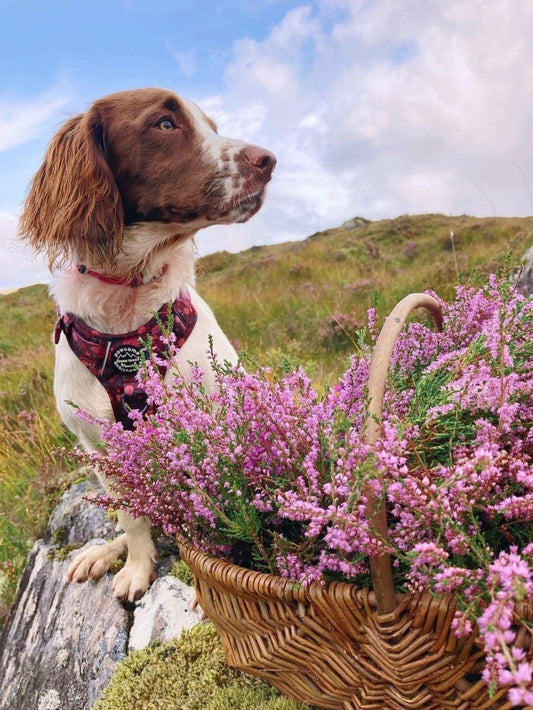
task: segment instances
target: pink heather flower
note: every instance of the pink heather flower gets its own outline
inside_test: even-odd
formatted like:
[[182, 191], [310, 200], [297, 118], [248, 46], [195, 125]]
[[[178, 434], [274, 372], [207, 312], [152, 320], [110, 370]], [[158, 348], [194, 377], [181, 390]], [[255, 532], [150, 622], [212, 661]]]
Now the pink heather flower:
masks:
[[[512, 290], [507, 282], [491, 276], [483, 288], [459, 286], [453, 303], [440, 301], [444, 316], [442, 333], [416, 320], [406, 326], [395, 345], [386, 389], [379, 442], [373, 447], [363, 443], [370, 351], [364, 348], [350, 359], [348, 369], [337, 383], [319, 393], [301, 367], [280, 377], [265, 368], [248, 374], [242, 366], [228, 367], [211, 355], [217, 390], [206, 392], [203, 371], [193, 366], [188, 380], [162, 381], [154, 357], [147, 361], [138, 379], [157, 411], [146, 419], [133, 411], [134, 431], [125, 431], [121, 425], [98, 421], [81, 411], [78, 416], [102, 429], [107, 451], [88, 457], [117, 484], [118, 498], [103, 503], [124, 508], [132, 515], [147, 515], [165, 531], [206, 552], [305, 584], [340, 579], [358, 584], [368, 583], [368, 556], [386, 550], [393, 555], [398, 590], [453, 594], [460, 604], [452, 624], [458, 637], [478, 631], [488, 659], [482, 676], [491, 687], [506, 685], [511, 703], [533, 705], [532, 666], [517, 641], [522, 601], [533, 598], [533, 348], [533, 303]], [[388, 508], [388, 541], [380, 538], [366, 514], [369, 498]], [[377, 312], [368, 310], [370, 339], [376, 336]], [[169, 337], [169, 358], [175, 356], [175, 343]]]
[[377, 324], [378, 317], [376, 308], [373, 307], [367, 310], [367, 315], [368, 329], [372, 340], [376, 339], [379, 333], [378, 329]]
[[469, 636], [473, 630], [473, 624], [471, 620], [466, 613], [456, 611], [451, 625], [454, 630], [456, 635], [460, 638]]

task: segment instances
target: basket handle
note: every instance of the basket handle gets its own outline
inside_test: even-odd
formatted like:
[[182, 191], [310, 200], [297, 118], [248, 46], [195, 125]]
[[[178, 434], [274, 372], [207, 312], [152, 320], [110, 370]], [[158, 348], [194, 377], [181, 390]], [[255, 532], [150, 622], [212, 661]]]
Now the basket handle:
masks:
[[[395, 343], [410, 313], [420, 307], [426, 308], [432, 316], [439, 332], [442, 326], [442, 311], [435, 298], [423, 293], [413, 293], [402, 299], [395, 307], [385, 322], [376, 342], [371, 359], [368, 383], [368, 392], [369, 400], [362, 437], [365, 444], [373, 445], [380, 438], [383, 401], [388, 371]], [[391, 558], [389, 552], [381, 555], [370, 557], [370, 563], [372, 582], [377, 604], [378, 613], [383, 615], [391, 613], [397, 605], [393, 579]], [[389, 542], [386, 505], [380, 505], [369, 488], [366, 493], [367, 498], [366, 515], [368, 522], [385, 543]]]

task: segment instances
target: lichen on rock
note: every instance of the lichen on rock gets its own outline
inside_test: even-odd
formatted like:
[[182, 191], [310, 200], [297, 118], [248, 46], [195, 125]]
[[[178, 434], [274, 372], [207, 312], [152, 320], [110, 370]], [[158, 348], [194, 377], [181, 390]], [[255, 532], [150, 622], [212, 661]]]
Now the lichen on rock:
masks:
[[57, 690], [53, 689], [49, 689], [43, 694], [39, 700], [39, 704], [37, 710], [60, 710], [61, 706], [61, 701], [60, 696]]

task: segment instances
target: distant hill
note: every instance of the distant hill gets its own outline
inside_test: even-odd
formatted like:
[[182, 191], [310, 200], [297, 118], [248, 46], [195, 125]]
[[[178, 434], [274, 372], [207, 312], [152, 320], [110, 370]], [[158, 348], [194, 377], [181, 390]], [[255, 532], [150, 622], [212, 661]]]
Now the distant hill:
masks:
[[237, 254], [219, 252], [205, 257], [200, 261], [198, 288], [214, 309], [224, 329], [236, 343], [269, 364], [282, 350], [310, 367], [320, 380], [343, 368], [346, 355], [352, 347], [353, 330], [366, 322], [366, 310], [375, 304], [384, 317], [402, 297], [411, 292], [432, 289], [446, 299], [453, 297], [455, 284], [473, 271], [482, 275], [520, 263], [523, 253], [533, 242], [533, 218], [493, 218], [479, 219], [466, 216], [448, 217], [437, 213], [370, 222], [358, 216], [339, 227], [314, 234], [302, 241], [248, 249]]
[[[383, 317], [406, 293], [432, 289], [445, 298], [451, 298], [459, 278], [464, 279], [474, 271], [481, 275], [519, 264], [524, 253], [533, 243], [533, 218], [476, 218], [465, 216], [452, 217], [436, 214], [427, 214], [372, 222], [357, 216], [338, 227], [316, 233], [301, 241], [254, 247], [238, 253], [216, 252], [200, 259], [198, 266], [198, 289], [212, 306], [224, 329], [235, 344], [263, 362], [269, 362], [283, 351], [312, 366], [318, 363], [323, 374], [344, 362], [345, 353], [350, 351], [350, 335], [366, 321], [366, 309], [375, 305]], [[25, 353], [35, 337], [35, 347], [52, 349], [47, 334], [55, 320], [54, 309], [44, 286], [32, 286], [0, 297], [0, 353], [15, 355]]]

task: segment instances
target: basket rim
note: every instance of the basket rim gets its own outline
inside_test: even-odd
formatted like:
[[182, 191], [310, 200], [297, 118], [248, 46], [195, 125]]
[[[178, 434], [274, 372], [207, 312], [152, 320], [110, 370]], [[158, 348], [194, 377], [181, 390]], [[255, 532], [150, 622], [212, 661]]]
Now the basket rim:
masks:
[[[281, 599], [287, 600], [292, 599], [303, 602], [307, 599], [303, 585], [292, 579], [269, 573], [261, 572], [243, 567], [237, 564], [198, 549], [191, 544], [178, 541], [178, 546], [181, 558], [187, 563], [191, 562], [196, 566], [200, 565], [204, 570], [218, 582], [229, 588], [250, 593], [257, 593], [257, 585], [261, 584], [268, 588], [275, 587], [276, 591], [272, 593]], [[243, 570], [240, 574], [234, 571]]]
[[[225, 589], [239, 594], [249, 594], [266, 599], [273, 598], [287, 602], [308, 603], [315, 598], [332, 594], [370, 605], [377, 608], [376, 594], [371, 586], [361, 586], [348, 581], [327, 581], [313, 580], [305, 585], [291, 578], [250, 569], [198, 549], [189, 543], [177, 540], [179, 552], [184, 562], [193, 566], [193, 572], [204, 578], [208, 576]], [[387, 619], [395, 615], [411, 603], [417, 602], [426, 596], [434, 602], [439, 600], [429, 590], [418, 593], [395, 592], [396, 602], [394, 612], [380, 615]]]
[[[267, 601], [273, 600], [303, 604], [329, 604], [332, 598], [343, 604], [354, 604], [363, 608], [375, 618], [378, 623], [393, 623], [405, 612], [418, 616], [424, 609], [433, 608], [435, 612], [456, 609], [456, 595], [449, 593], [438, 595], [427, 589], [419, 591], [395, 592], [395, 607], [390, 611], [383, 612], [379, 607], [379, 600], [372, 586], [360, 586], [348, 581], [324, 581], [314, 580], [305, 585], [292, 579], [269, 573], [248, 569], [237, 564], [200, 550], [191, 544], [178, 539], [177, 543], [181, 559], [192, 568], [195, 578], [199, 577], [211, 587], [213, 581], [218, 589], [239, 596], [253, 597]], [[533, 622], [533, 600], [524, 600], [517, 605], [516, 611], [519, 616]], [[474, 638], [476, 643], [480, 642], [478, 624], [474, 623], [468, 638]], [[533, 655], [533, 641], [529, 653]]]

